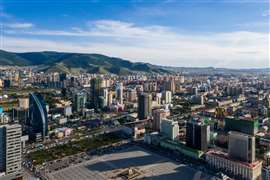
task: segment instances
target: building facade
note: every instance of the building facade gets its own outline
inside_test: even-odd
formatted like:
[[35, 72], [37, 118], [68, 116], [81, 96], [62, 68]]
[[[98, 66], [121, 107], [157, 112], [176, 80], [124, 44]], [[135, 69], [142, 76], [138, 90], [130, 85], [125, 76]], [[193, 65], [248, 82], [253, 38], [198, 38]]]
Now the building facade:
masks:
[[22, 130], [20, 125], [18, 124], [15, 124], [11, 125], [4, 125], [0, 126], [0, 173], [2, 176], [0, 175], [0, 179], [11, 179], [18, 178], [22, 176], [22, 172], [21, 171], [22, 169], [21, 164], [22, 160], [21, 155], [21, 142]]
[[230, 158], [231, 158], [246, 162], [251, 163], [255, 161], [255, 138], [256, 137], [245, 134], [233, 131], [230, 131], [229, 134], [229, 138], [228, 151]]
[[153, 116], [152, 129], [156, 131], [160, 131], [161, 123], [162, 119], [164, 119], [170, 115], [170, 111], [169, 110], [161, 109], [157, 109], [153, 111]]
[[91, 79], [90, 84], [91, 85], [90, 90], [90, 104], [91, 108], [95, 109], [97, 112], [101, 107], [101, 98], [100, 98], [102, 95], [102, 79], [100, 78], [93, 78], [95, 79]]
[[167, 119], [163, 119], [161, 123], [161, 133], [166, 137], [172, 140], [176, 140], [179, 134], [179, 126], [177, 121], [175, 121]]
[[261, 177], [262, 166], [262, 162], [260, 161], [256, 161], [252, 163], [246, 163], [244, 162], [231, 159], [227, 154], [219, 151], [210, 151], [206, 153], [206, 161], [210, 166], [211, 167], [225, 172], [230, 175], [236, 177], [234, 178], [238, 179], [259, 180]]
[[254, 119], [237, 119], [233, 117], [227, 117], [225, 120], [225, 130], [228, 131], [237, 131], [251, 135], [255, 135], [258, 131], [258, 120]]
[[86, 100], [87, 102], [87, 97], [86, 93], [82, 92], [79, 92], [75, 94], [74, 99], [74, 105], [73, 103], [74, 107], [74, 110], [77, 112], [83, 112], [81, 111], [85, 108]]
[[43, 141], [45, 138], [48, 134], [48, 119], [47, 114], [46, 105], [43, 98], [40, 94], [36, 93], [30, 93], [29, 98], [29, 136], [30, 140], [35, 141], [37, 137], [42, 137]]
[[151, 94], [145, 93], [140, 93], [138, 96], [138, 118], [139, 120], [143, 120], [149, 118], [152, 114], [152, 98]]
[[210, 126], [206, 124], [203, 122], [199, 122], [192, 120], [193, 121], [188, 121], [186, 127], [186, 145], [189, 147], [203, 151], [207, 151], [209, 142], [210, 140]]

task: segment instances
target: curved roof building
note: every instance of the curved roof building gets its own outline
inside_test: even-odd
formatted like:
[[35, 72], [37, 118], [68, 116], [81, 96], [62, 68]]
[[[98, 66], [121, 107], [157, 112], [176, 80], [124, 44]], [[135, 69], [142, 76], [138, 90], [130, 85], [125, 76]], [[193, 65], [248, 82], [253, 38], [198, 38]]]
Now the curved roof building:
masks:
[[29, 98], [29, 126], [30, 126], [29, 130], [29, 134], [30, 140], [36, 140], [37, 136], [40, 135], [41, 135], [43, 141], [48, 134], [48, 119], [47, 114], [46, 105], [43, 98], [40, 94], [36, 93], [30, 93]]

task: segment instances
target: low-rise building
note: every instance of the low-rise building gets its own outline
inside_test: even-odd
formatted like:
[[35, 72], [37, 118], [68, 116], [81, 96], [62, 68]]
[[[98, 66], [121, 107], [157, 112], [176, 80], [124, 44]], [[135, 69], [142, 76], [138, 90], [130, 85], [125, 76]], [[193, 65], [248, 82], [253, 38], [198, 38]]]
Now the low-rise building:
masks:
[[206, 161], [210, 166], [214, 168], [225, 172], [228, 174], [240, 179], [243, 179], [256, 180], [261, 178], [262, 164], [262, 162], [257, 160], [252, 163], [248, 163], [229, 158], [228, 154], [220, 151], [208, 151], [206, 154]]

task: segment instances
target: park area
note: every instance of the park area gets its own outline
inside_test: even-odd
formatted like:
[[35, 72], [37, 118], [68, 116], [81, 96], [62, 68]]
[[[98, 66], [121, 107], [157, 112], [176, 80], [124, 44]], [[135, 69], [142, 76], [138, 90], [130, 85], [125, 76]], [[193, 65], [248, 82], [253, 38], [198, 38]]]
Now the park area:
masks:
[[78, 141], [74, 142], [70, 142], [66, 144], [57, 146], [49, 149], [40, 150], [29, 154], [28, 157], [32, 161], [34, 165], [37, 165], [50, 161], [63, 158], [64, 157], [73, 155], [82, 152], [84, 152], [92, 150], [121, 141], [119, 137], [111, 135], [112, 134], [108, 134], [106, 135], [101, 135], [93, 138], [85, 139]]

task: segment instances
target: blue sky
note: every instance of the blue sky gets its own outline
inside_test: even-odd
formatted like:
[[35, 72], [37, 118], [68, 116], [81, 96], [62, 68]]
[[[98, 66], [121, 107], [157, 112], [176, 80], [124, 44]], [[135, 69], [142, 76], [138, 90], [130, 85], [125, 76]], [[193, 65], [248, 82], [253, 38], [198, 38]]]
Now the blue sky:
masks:
[[0, 0], [0, 20], [2, 25], [1, 48], [7, 50], [19, 52], [48, 50], [89, 53], [101, 53], [107, 55], [120, 57], [134, 61], [140, 61], [163, 65], [204, 67], [206, 66], [240, 68], [269, 67], [269, 1], [261, 0], [138, 0], [13, 0]]

